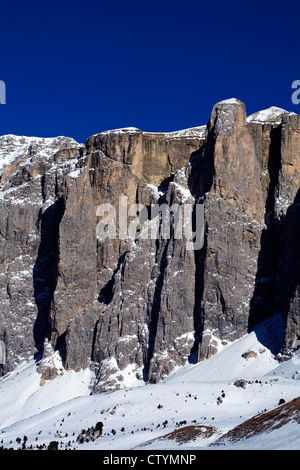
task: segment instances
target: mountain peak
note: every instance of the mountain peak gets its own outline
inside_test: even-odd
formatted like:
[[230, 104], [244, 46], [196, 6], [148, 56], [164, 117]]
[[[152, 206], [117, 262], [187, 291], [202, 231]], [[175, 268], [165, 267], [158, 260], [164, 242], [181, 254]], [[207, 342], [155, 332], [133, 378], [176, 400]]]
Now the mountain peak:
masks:
[[250, 123], [280, 123], [281, 121], [282, 116], [288, 114], [294, 114], [296, 113], [291, 113], [288, 111], [279, 107], [273, 106], [269, 107], [269, 108], [256, 112], [251, 115], [247, 117], [247, 122]]

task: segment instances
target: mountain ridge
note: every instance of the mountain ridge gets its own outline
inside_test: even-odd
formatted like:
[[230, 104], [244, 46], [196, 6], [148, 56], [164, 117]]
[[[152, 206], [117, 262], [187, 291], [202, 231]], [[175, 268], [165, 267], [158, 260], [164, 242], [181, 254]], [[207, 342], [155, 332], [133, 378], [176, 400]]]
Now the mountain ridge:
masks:
[[[14, 369], [19, 362], [34, 355], [47, 361], [47, 347], [60, 352], [65, 368], [78, 370], [89, 366], [95, 375], [94, 393], [122, 387], [123, 370], [133, 370], [138, 381], [155, 382], [167, 377], [176, 367], [206, 359], [216, 353], [221, 343], [228, 343], [242, 336], [260, 322], [278, 313], [282, 315], [284, 325], [281, 345], [271, 346], [275, 353], [294, 351], [300, 333], [298, 279], [299, 252], [297, 245], [299, 171], [299, 115], [273, 107], [247, 117], [244, 103], [234, 98], [221, 101], [215, 105], [207, 125], [166, 133], [144, 132], [135, 128], [115, 129], [90, 136], [83, 145], [65, 137], [41, 138], [8, 135], [0, 137], [1, 192], [0, 199], [1, 224], [0, 233], [1, 272], [0, 277], [0, 340], [5, 347], [6, 358], [2, 368], [3, 375]], [[106, 202], [118, 208], [120, 194], [127, 197], [129, 206], [137, 203], [149, 208], [153, 204], [204, 204], [205, 233], [203, 249], [188, 252], [183, 240], [159, 238], [135, 241], [128, 239], [99, 240], [96, 229], [99, 223], [98, 207]], [[45, 380], [54, 372], [45, 366], [43, 372]]]

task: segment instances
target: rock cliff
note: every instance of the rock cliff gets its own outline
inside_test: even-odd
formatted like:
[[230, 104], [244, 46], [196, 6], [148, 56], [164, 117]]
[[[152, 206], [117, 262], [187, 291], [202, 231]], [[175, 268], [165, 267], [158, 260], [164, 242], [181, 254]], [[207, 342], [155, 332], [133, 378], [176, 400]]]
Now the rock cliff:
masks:
[[[268, 346], [276, 353], [293, 349], [300, 338], [300, 253], [298, 243], [300, 228], [299, 202], [300, 172], [300, 116], [275, 107], [247, 116], [245, 105], [237, 99], [228, 99], [215, 104], [207, 125], [170, 133], [151, 133], [132, 128], [108, 131], [89, 137], [83, 145], [68, 137], [44, 138], [0, 136], [0, 342], [3, 374], [34, 355], [45, 380], [54, 376], [43, 365], [43, 358], [59, 349], [65, 367], [74, 370], [90, 367], [95, 371], [94, 393], [121, 386], [125, 375], [137, 381], [157, 382], [181, 365], [202, 360], [216, 353], [220, 344], [239, 338], [268, 317], [280, 315], [282, 330], [270, 332]], [[150, 210], [154, 204], [162, 206], [191, 207], [195, 212], [200, 204], [204, 212], [204, 243], [189, 250], [186, 239], [176, 236], [175, 224], [170, 224], [169, 237], [164, 237], [162, 220], [157, 213], [155, 237], [142, 236], [143, 230], [151, 231]], [[147, 216], [136, 237], [129, 237], [122, 224], [123, 203], [132, 220], [144, 210]], [[114, 208], [116, 236], [105, 237], [105, 204]]]

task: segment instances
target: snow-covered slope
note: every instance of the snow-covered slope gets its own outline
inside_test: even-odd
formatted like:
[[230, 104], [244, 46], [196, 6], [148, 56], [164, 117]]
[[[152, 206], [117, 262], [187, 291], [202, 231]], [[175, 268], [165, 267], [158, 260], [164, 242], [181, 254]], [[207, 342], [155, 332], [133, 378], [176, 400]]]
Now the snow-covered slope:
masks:
[[[275, 425], [261, 426], [246, 440], [247, 432], [241, 433], [242, 438], [233, 440], [223, 435], [256, 415], [268, 418], [268, 412], [277, 408], [283, 399], [286, 404], [300, 395], [300, 356], [296, 355], [289, 360], [280, 364], [266, 346], [265, 337], [261, 343], [259, 329], [224, 347], [214, 357], [195, 365], [185, 365], [159, 384], [134, 387], [97, 395], [90, 395], [91, 374], [88, 369], [77, 373], [61, 370], [60, 376], [40, 386], [41, 377], [37, 372], [34, 360], [22, 365], [0, 380], [0, 445], [6, 448], [35, 447], [46, 448], [51, 441], [58, 441], [60, 449], [70, 448], [85, 449], [212, 449], [232, 448], [265, 449], [300, 449], [299, 413], [288, 413], [289, 418], [280, 421], [281, 426], [278, 430]], [[96, 425], [99, 420], [103, 423], [103, 435], [92, 441], [79, 443], [76, 438], [82, 431]], [[269, 329], [263, 324], [263, 331]], [[59, 358], [55, 356], [56, 363]]]

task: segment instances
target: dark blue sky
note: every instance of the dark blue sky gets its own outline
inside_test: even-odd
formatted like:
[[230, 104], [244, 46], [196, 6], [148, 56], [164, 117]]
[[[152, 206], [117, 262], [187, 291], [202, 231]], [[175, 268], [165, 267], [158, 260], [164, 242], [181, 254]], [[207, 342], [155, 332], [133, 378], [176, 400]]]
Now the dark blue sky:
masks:
[[248, 114], [274, 105], [299, 113], [300, 107], [291, 103], [292, 81], [300, 79], [299, 60], [299, 1], [267, 1], [231, 2], [211, 1], [149, 1], [41, 0], [1, 2], [0, 53], [0, 79], [6, 82], [6, 105], [0, 105], [0, 135], [11, 133], [22, 135], [50, 136], [67, 135], [83, 143], [91, 134], [114, 128], [134, 126], [146, 131], [169, 131], [206, 124], [214, 104], [222, 99], [237, 97], [245, 103]]

